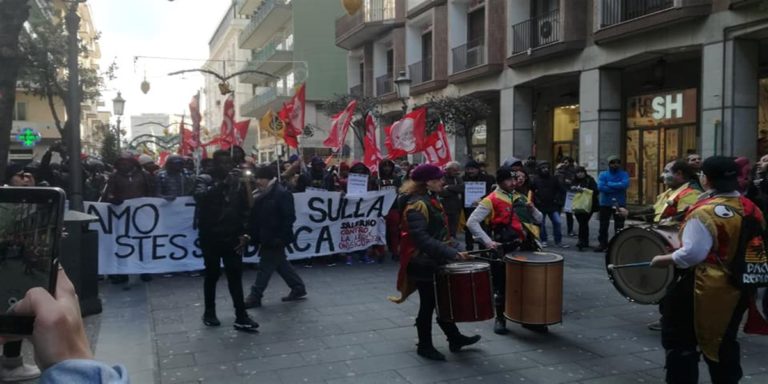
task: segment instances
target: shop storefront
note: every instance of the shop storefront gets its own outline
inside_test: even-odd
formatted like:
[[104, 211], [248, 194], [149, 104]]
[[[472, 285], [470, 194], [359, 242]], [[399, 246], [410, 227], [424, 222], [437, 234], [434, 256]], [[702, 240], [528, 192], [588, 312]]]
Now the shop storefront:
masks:
[[575, 163], [578, 163], [579, 147], [579, 125], [580, 119], [579, 112], [579, 105], [567, 105], [565, 106], [557, 107], [553, 109], [553, 120], [552, 161], [556, 164], [560, 163], [565, 156], [570, 157], [574, 159]]
[[657, 195], [664, 189], [659, 179], [665, 164], [671, 161], [685, 157], [689, 153], [697, 153], [697, 89], [684, 89], [630, 97], [627, 102], [625, 161], [626, 169], [630, 177], [630, 184], [627, 194], [629, 204], [653, 204]]

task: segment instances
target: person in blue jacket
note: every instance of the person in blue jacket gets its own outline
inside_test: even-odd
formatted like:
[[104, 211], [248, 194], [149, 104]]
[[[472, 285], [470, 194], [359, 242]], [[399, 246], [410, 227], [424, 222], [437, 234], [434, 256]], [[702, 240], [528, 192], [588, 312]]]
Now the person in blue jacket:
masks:
[[608, 228], [610, 224], [611, 215], [614, 219], [614, 231], [616, 233], [623, 228], [625, 220], [623, 216], [617, 214], [617, 207], [626, 207], [626, 191], [629, 185], [629, 177], [626, 171], [621, 168], [621, 161], [619, 157], [615, 155], [608, 156], [609, 169], [600, 173], [598, 177], [599, 203], [599, 233], [598, 237], [599, 245], [595, 250], [597, 252], [603, 252], [607, 249], [608, 237]]

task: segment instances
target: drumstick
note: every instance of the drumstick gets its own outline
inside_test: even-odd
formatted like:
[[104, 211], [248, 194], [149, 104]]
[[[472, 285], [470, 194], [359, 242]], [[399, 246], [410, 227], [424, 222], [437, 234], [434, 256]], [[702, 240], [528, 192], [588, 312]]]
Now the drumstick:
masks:
[[631, 268], [646, 267], [650, 267], [652, 263], [648, 262], [640, 262], [636, 263], [632, 263], [617, 265], [612, 264], [608, 264], [607, 268], [610, 272], [616, 269]]

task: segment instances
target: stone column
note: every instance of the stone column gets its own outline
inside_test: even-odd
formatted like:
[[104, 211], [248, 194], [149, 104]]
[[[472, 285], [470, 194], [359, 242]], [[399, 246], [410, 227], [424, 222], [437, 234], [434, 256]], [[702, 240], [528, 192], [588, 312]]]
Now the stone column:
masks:
[[759, 46], [758, 41], [735, 39], [704, 46], [702, 57], [701, 120], [701, 153], [703, 157], [715, 155], [744, 156], [754, 160], [757, 154], [757, 133], [759, 97], [758, 90], [758, 76]]
[[621, 85], [621, 71], [613, 69], [596, 69], [582, 72], [580, 78], [580, 119], [579, 142], [579, 157], [580, 161], [590, 174], [595, 175], [601, 170], [607, 169], [607, 156], [616, 155], [623, 157], [621, 151], [623, 125], [621, 121], [621, 108], [622, 104]]

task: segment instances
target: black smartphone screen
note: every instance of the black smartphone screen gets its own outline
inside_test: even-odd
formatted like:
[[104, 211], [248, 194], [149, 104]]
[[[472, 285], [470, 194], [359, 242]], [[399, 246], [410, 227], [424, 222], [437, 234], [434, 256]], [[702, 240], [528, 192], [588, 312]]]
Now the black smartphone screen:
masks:
[[[59, 239], [61, 235], [62, 196], [60, 190], [37, 188], [1, 188], [0, 193], [0, 316], [4, 315], [18, 301], [23, 298], [28, 290], [35, 287], [42, 287], [52, 291], [54, 281], [55, 258], [58, 254]], [[0, 332], [8, 333], [14, 330], [2, 329]], [[8, 324], [7, 317], [2, 323]]]

